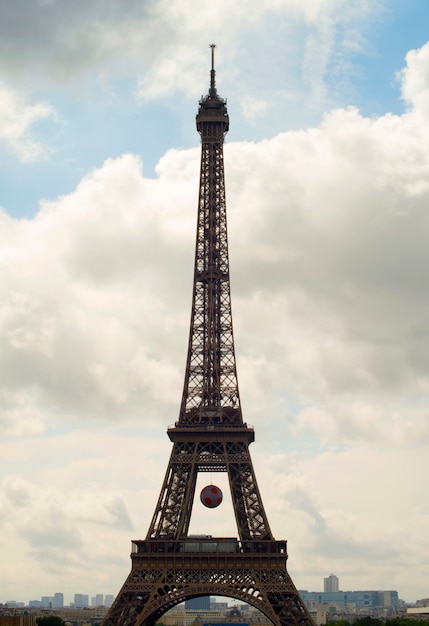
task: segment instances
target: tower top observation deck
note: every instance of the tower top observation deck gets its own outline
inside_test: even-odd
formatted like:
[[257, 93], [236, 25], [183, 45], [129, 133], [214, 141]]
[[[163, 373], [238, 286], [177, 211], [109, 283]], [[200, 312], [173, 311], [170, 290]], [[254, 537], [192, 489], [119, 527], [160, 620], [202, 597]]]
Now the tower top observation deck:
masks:
[[216, 73], [214, 67], [214, 54], [215, 44], [211, 44], [211, 60], [210, 83], [209, 91], [206, 96], [202, 96], [199, 102], [199, 109], [196, 118], [197, 129], [203, 139], [209, 136], [203, 132], [203, 122], [210, 123], [216, 122], [221, 124], [223, 135], [228, 131], [229, 125], [229, 119], [227, 111], [226, 100], [221, 98], [217, 92], [215, 80]]

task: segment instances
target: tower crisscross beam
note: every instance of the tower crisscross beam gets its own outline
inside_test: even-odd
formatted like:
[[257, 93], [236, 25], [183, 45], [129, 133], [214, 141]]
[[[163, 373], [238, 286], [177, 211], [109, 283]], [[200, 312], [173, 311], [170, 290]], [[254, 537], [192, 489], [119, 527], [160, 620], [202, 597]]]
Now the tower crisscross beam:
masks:
[[179, 424], [188, 425], [204, 422], [211, 419], [216, 423], [242, 424], [235, 358], [231, 306], [224, 171], [223, 148], [224, 135], [229, 125], [225, 102], [217, 96], [202, 99], [197, 117], [197, 127], [201, 135], [202, 145], [200, 184], [192, 310], [187, 362]]

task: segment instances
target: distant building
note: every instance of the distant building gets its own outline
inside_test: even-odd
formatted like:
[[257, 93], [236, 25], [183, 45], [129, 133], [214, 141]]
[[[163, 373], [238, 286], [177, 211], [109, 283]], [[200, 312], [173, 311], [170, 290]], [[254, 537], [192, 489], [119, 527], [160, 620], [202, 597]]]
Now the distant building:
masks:
[[55, 607], [60, 608], [64, 606], [64, 594], [60, 592], [56, 593], [55, 593], [53, 598], [52, 601], [52, 606]]
[[[218, 621], [214, 623], [212, 622], [204, 623], [203, 626], [231, 626], [232, 622], [230, 621], [220, 622]], [[239, 622], [240, 626], [249, 626], [249, 623], [248, 623], [241, 621]], [[268, 619], [267, 622], [268, 624]]]
[[416, 607], [429, 607], [429, 598], [425, 598], [416, 601]]
[[223, 611], [183, 610], [182, 605], [170, 610], [163, 615], [162, 621], [165, 626], [201, 626], [206, 623], [214, 625], [225, 621], [225, 612]]
[[330, 608], [328, 604], [322, 604], [309, 610], [310, 615], [312, 618], [314, 623], [318, 625], [318, 626], [322, 626], [326, 624], [329, 619], [329, 614]]
[[339, 578], [335, 575], [332, 572], [329, 576], [324, 578], [324, 592], [338, 592], [339, 590]]
[[63, 607], [64, 608], [54, 609], [48, 614], [55, 615], [62, 618], [66, 622], [74, 624], [81, 622], [87, 624], [95, 621], [100, 622], [106, 615], [107, 609], [103, 607], [85, 607], [81, 608]]
[[185, 601], [185, 610], [209, 611], [210, 611], [210, 596], [202, 596], [200, 597], [192, 598]]
[[104, 606], [106, 607], [110, 607], [113, 603], [114, 599], [114, 595], [112, 594], [106, 594], [104, 600]]
[[424, 606], [426, 607], [409, 607], [407, 608], [406, 617], [415, 620], [429, 621], [429, 606]]
[[343, 612], [347, 612], [352, 609], [357, 609], [381, 607], [390, 607], [396, 611], [399, 606], [398, 591], [380, 591], [371, 590], [367, 591], [356, 591], [318, 592], [299, 591], [301, 596], [308, 609], [313, 609], [319, 605], [324, 604], [328, 604], [334, 606], [339, 610]]
[[88, 607], [89, 603], [89, 596], [84, 594], [75, 594], [74, 597], [74, 608], [81, 608]]
[[210, 610], [222, 611], [226, 611], [228, 608], [228, 603], [226, 602], [220, 602], [211, 598], [210, 601]]

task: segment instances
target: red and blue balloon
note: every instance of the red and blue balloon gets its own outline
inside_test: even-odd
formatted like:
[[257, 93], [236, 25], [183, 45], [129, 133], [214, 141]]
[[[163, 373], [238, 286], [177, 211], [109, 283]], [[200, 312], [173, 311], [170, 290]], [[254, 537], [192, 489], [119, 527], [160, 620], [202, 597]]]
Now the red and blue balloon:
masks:
[[215, 508], [221, 504], [223, 497], [221, 489], [214, 485], [208, 485], [202, 489], [200, 495], [200, 499], [203, 505], [209, 508]]

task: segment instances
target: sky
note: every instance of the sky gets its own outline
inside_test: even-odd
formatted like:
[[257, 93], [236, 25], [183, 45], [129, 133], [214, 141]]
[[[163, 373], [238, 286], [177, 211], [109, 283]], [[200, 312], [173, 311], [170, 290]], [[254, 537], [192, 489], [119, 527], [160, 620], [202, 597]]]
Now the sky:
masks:
[[[245, 0], [196, 4], [188, 0], [14, 0], [0, 0], [0, 601], [29, 601], [61, 591], [69, 603], [75, 594], [118, 593], [130, 570], [130, 540], [145, 538], [172, 449], [165, 430], [177, 420], [183, 383], [191, 304], [200, 150], [195, 121], [199, 98], [209, 90], [210, 44], [214, 42], [218, 94], [227, 99], [230, 122], [225, 158], [234, 335], [244, 420], [255, 427], [256, 439], [250, 449], [264, 504], [275, 538], [288, 540], [288, 569], [298, 589], [323, 590], [323, 577], [336, 573], [342, 590], [395, 589], [407, 603], [429, 596], [429, 501], [427, 495], [429, 419], [429, 10], [428, 0]], [[225, 500], [216, 511], [195, 504], [190, 532], [226, 536], [237, 535], [225, 476], [217, 475]]]

